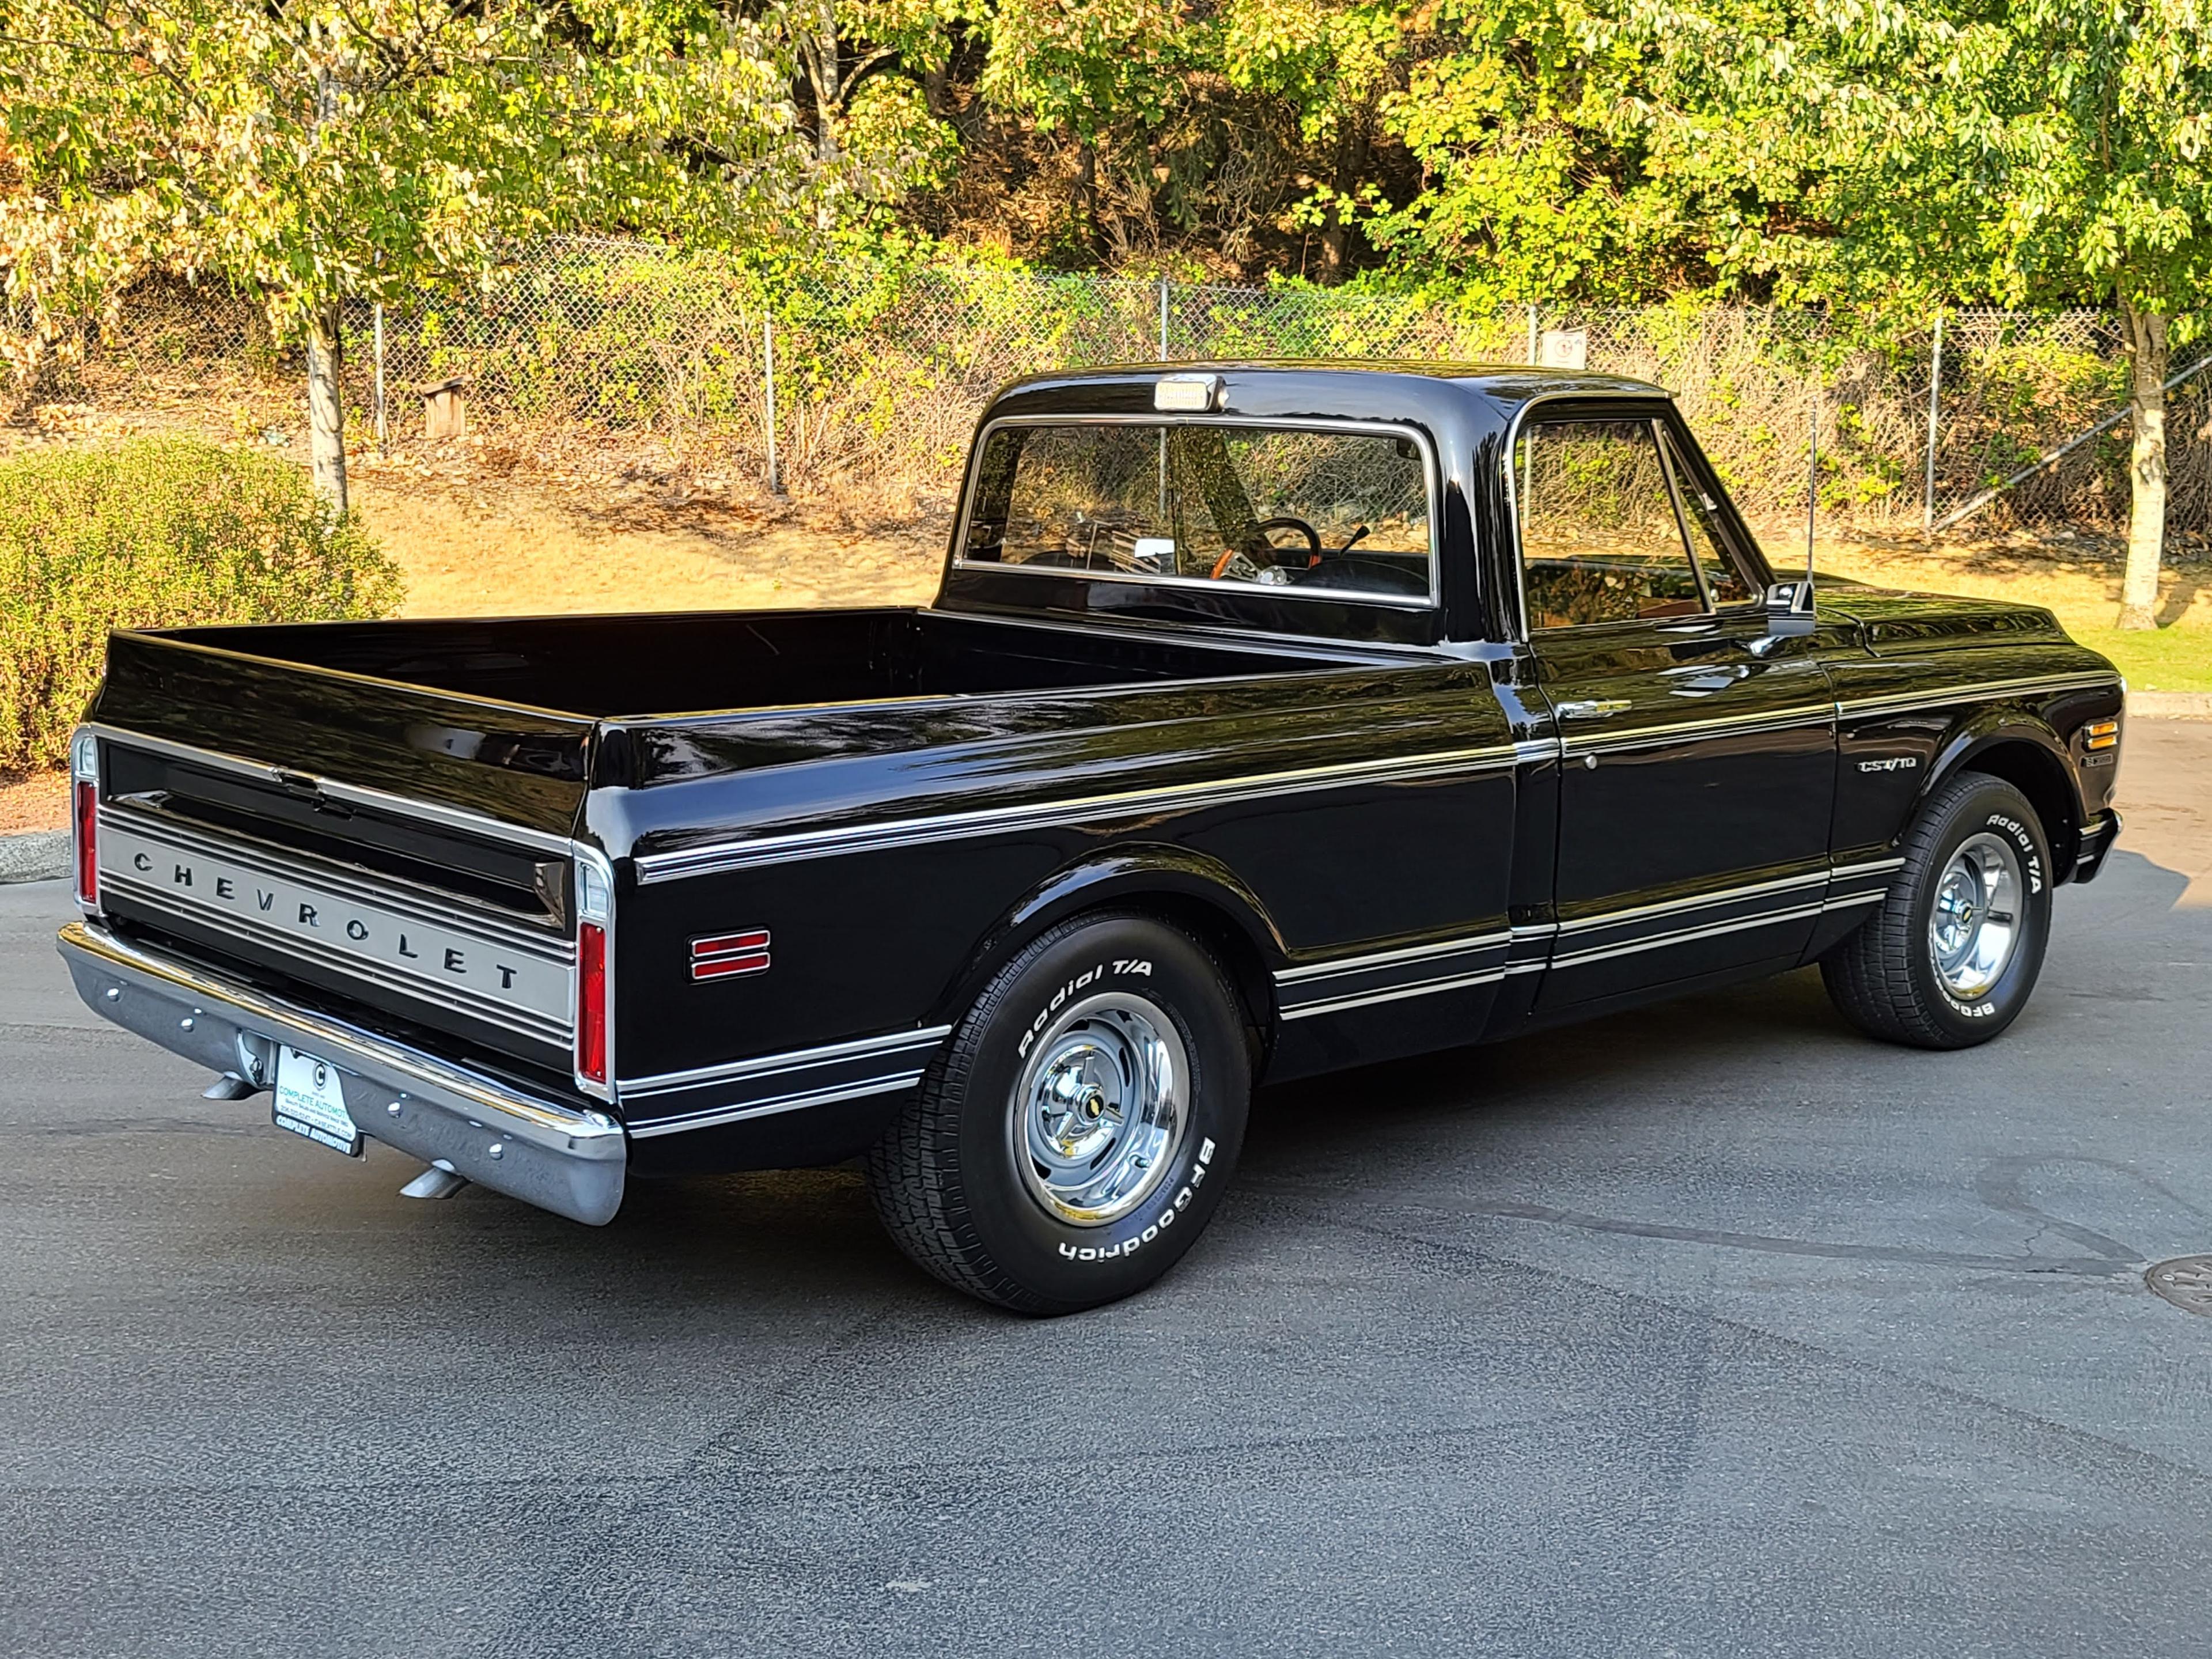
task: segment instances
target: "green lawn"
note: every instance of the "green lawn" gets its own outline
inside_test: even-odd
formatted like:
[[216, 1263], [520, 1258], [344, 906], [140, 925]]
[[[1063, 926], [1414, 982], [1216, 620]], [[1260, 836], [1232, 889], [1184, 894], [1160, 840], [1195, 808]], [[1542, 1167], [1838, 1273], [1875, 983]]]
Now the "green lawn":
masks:
[[2123, 632], [2116, 629], [2070, 628], [2068, 632], [2078, 641], [2108, 656], [2125, 676], [2131, 691], [2212, 691], [2212, 628], [2173, 626], [2149, 631]]

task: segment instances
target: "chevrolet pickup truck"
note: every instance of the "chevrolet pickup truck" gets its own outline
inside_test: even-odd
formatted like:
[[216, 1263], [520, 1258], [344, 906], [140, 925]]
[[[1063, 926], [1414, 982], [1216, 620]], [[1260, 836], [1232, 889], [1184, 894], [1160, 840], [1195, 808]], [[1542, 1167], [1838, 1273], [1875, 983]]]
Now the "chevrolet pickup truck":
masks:
[[370, 1136], [428, 1165], [407, 1190], [431, 1197], [472, 1182], [591, 1224], [610, 1220], [633, 1179], [861, 1159], [883, 1224], [929, 1273], [992, 1304], [1039, 1315], [1090, 1308], [1150, 1285], [1192, 1246], [1233, 1176], [1253, 1085], [1515, 1035], [1815, 962], [1844, 1017], [1877, 1038], [1942, 1049], [1987, 1042], [2021, 1013], [2045, 955], [2055, 885], [2093, 878], [2111, 846], [2123, 683], [2039, 608], [1777, 576], [1664, 391], [1630, 380], [1517, 368], [1228, 363], [1071, 372], [1008, 387], [980, 422], [937, 601], [927, 607], [221, 627], [118, 633], [73, 752], [79, 908], [60, 947], [92, 1008], [215, 1073], [215, 1098], [270, 1092], [275, 1124], [356, 1156]]

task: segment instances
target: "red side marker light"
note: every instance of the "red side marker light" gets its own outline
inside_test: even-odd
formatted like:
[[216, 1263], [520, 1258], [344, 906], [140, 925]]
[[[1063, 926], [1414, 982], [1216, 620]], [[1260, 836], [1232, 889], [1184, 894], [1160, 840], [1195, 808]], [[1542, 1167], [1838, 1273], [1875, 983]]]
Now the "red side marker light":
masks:
[[692, 978], [698, 981], [765, 972], [771, 966], [769, 932], [766, 930], [751, 930], [694, 939], [690, 945]]
[[576, 1073], [582, 1079], [603, 1085], [607, 1081], [607, 1065], [605, 930], [598, 922], [580, 921], [578, 931], [578, 990], [575, 1044]]

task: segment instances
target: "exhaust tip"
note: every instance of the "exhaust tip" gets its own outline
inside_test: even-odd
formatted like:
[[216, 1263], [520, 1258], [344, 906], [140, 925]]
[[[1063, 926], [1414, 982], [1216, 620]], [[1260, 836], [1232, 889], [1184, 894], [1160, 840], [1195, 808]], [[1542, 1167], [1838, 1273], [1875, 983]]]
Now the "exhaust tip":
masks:
[[441, 1160], [422, 1171], [401, 1188], [401, 1195], [411, 1199], [434, 1200], [449, 1198], [470, 1183]]

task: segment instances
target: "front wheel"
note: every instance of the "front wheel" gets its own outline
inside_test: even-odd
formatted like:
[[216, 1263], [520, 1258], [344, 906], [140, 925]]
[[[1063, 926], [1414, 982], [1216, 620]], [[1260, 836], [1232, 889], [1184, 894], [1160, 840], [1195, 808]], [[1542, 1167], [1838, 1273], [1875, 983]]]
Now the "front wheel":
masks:
[[1249, 1050], [1242, 1009], [1221, 966], [1198, 941], [1147, 916], [1106, 914], [1064, 922], [1028, 945], [994, 975], [955, 1030], [918, 1091], [867, 1158], [868, 1183], [881, 1221], [910, 1258], [949, 1285], [999, 1306], [1039, 1316], [1076, 1311], [1125, 1297], [1158, 1280], [1189, 1247], [1215, 1209], [1240, 1149], [1250, 1088]]
[[1959, 1048], [1986, 1042], [2005, 1030], [2022, 1010], [2038, 978], [2050, 932], [2051, 862], [2043, 828], [2031, 805], [2013, 785], [1990, 775], [1965, 772], [1935, 793], [1904, 841], [1905, 863], [1877, 912], [1820, 960], [1824, 981], [1837, 1007], [1860, 1029], [1885, 1040], [1929, 1048]]

